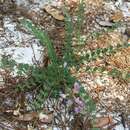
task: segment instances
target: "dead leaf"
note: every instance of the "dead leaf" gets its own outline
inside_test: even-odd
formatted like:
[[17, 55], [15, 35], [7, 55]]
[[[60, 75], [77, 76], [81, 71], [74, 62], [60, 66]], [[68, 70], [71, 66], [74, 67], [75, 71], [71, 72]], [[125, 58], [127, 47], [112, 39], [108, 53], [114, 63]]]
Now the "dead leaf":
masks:
[[39, 120], [43, 123], [51, 123], [53, 116], [52, 112], [51, 114], [47, 114], [41, 113], [39, 115]]
[[101, 7], [103, 4], [103, 0], [85, 0], [86, 4], [89, 5], [97, 7]]
[[118, 11], [114, 13], [110, 18], [111, 21], [115, 22], [119, 22], [119, 21], [123, 20], [123, 13], [120, 11]]
[[30, 126], [29, 125], [27, 130], [34, 130], [34, 128]]
[[46, 5], [44, 8], [44, 10], [54, 18], [57, 20], [63, 21], [64, 19], [64, 15], [63, 17], [62, 12], [55, 8], [49, 5]]
[[99, 96], [93, 96], [92, 98], [95, 103], [98, 103], [100, 101]]
[[79, 2], [79, 0], [66, 0], [67, 5], [71, 8], [73, 8], [77, 7], [77, 6]]
[[20, 115], [17, 119], [21, 121], [30, 121], [38, 117], [38, 113], [36, 112], [30, 112], [32, 113], [23, 114], [25, 115]]
[[[87, 43], [91, 46], [89, 47], [93, 49], [100, 48], [106, 48], [110, 46], [115, 46], [123, 44], [125, 41], [125, 40], [122, 35], [121, 33], [115, 32], [117, 33], [113, 32], [107, 32], [109, 33], [105, 33], [99, 36], [98, 38], [91, 41], [89, 42], [91, 43]], [[94, 45], [94, 46], [91, 45], [95, 44]]]
[[17, 108], [17, 109], [13, 111], [13, 115], [17, 116], [22, 114], [20, 112], [20, 107]]
[[112, 123], [112, 117], [108, 117], [110, 116], [106, 117], [100, 117], [96, 119], [96, 122], [94, 126], [96, 128], [101, 128], [106, 126]]
[[128, 48], [125, 48], [120, 51], [116, 53], [112, 56], [107, 59], [107, 63], [109, 63], [109, 64], [122, 70], [122, 71], [127, 70], [129, 70], [130, 62], [130, 47], [126, 47]]
[[103, 91], [104, 91], [105, 88], [101, 86], [98, 86], [91, 91], [96, 92], [94, 93], [98, 94]]

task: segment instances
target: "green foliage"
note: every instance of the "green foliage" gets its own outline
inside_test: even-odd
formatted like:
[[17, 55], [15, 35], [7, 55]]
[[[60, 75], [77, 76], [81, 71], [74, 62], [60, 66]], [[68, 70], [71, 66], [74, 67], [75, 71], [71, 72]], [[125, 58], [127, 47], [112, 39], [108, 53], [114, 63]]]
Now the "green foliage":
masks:
[[36, 38], [40, 40], [41, 45], [45, 45], [47, 47], [48, 55], [52, 63], [52, 64], [56, 64], [57, 63], [57, 59], [56, 54], [54, 50], [54, 48], [51, 41], [46, 32], [44, 32], [39, 28], [34, 26], [32, 22], [31, 21], [23, 20], [22, 23], [28, 30], [34, 34]]
[[71, 66], [72, 65], [74, 60], [74, 56], [72, 48], [72, 43], [73, 33], [74, 29], [71, 17], [68, 12], [66, 8], [64, 8], [65, 20], [65, 28], [66, 32], [65, 39], [65, 45], [64, 43], [65, 47], [64, 52], [63, 51], [64, 57], [64, 59], [63, 59], [67, 64]]
[[8, 56], [3, 55], [1, 61], [1, 65], [0, 66], [2, 69], [6, 69], [7, 70], [8, 69], [11, 73], [11, 71], [15, 71], [16, 74], [20, 76], [24, 75], [28, 75], [31, 70], [32, 70], [33, 66], [27, 65], [29, 64], [18, 63], [10, 57]]
[[104, 74], [102, 73], [104, 73], [111, 76], [115, 78], [117, 78], [125, 80], [129, 82], [130, 75], [128, 71], [123, 71], [123, 72], [117, 68], [112, 68], [112, 69], [108, 71], [107, 68], [108, 67], [103, 66], [97, 67], [93, 67], [87, 66], [86, 69], [87, 72], [90, 73], [98, 73], [96, 72]]
[[86, 106], [86, 110], [89, 114], [94, 112], [96, 109], [96, 107], [94, 101], [92, 99], [86, 91], [82, 85], [79, 95], [80, 95], [80, 98], [81, 96], [83, 100], [84, 99]]
[[126, 48], [128, 46], [125, 44], [123, 45], [118, 45], [115, 47], [111, 46], [107, 48], [99, 48], [93, 51], [90, 51], [86, 52], [85, 56], [83, 56], [80, 58], [80, 62], [82, 60], [86, 62], [89, 62], [95, 60], [99, 58], [103, 58], [107, 56], [109, 56], [115, 53], [119, 50], [123, 48]]
[[[59, 92], [62, 91], [64, 91], [66, 94], [66, 91], [73, 86], [75, 79], [75, 78], [71, 76], [71, 75], [67, 69], [68, 68], [64, 68], [63, 62], [58, 60], [56, 56], [54, 48], [49, 38], [46, 33], [44, 33], [39, 29], [36, 28], [31, 22], [25, 21], [24, 20], [24, 25], [39, 39], [41, 43], [45, 43], [46, 48], [47, 46], [48, 53], [51, 63], [45, 68], [39, 68], [39, 70], [37, 70], [37, 68], [32, 71], [32, 75], [30, 79], [28, 79], [28, 83], [24, 83], [24, 87], [27, 84], [26, 88], [28, 89], [29, 87], [27, 86], [33, 86], [33, 84], [31, 85], [30, 83], [35, 83], [38, 85], [39, 83], [39, 90], [40, 92], [36, 98], [36, 100], [33, 104], [37, 107], [41, 106], [43, 103], [44, 102], [43, 99], [47, 99], [48, 96], [46, 95], [49, 95], [49, 97], [56, 98], [59, 96]], [[69, 49], [71, 42], [71, 38], [69, 34], [71, 34], [70, 31], [70, 25], [71, 24], [67, 23], [67, 29], [68, 33], [67, 34], [69, 38], [70, 39], [66, 41], [67, 43], [67, 49]], [[73, 51], [67, 50], [67, 53], [65, 53], [65, 57], [67, 57], [67, 59], [71, 59], [71, 52]], [[68, 89], [66, 89], [67, 87]], [[21, 89], [21, 86], [20, 87]]]
[[14, 71], [14, 67], [16, 64], [15, 60], [11, 59], [9, 56], [5, 56], [3, 55], [1, 60], [1, 64], [0, 67], [4, 69], [8, 69], [12, 71], [13, 69]]
[[16, 65], [18, 72], [17, 70], [17, 75], [29, 75], [30, 72], [31, 74], [31, 72], [34, 67], [28, 64], [19, 63], [18, 65], [17, 63], [17, 67]]
[[85, 5], [84, 4], [84, 0], [81, 0], [81, 1], [78, 8], [77, 16], [76, 29], [76, 34], [77, 32], [76, 36], [77, 34], [78, 43], [81, 43], [82, 42], [81, 37], [81, 32], [83, 24], [84, 18], [84, 9]]
[[70, 15], [69, 14], [66, 8], [64, 8], [65, 20], [65, 29], [66, 31], [65, 42], [64, 46], [65, 44], [64, 53], [64, 57], [63, 61], [68, 63], [68, 66], [77, 66], [77, 59], [74, 53], [74, 51], [72, 47], [72, 40], [74, 35], [75, 37], [74, 33], [76, 32], [76, 37], [78, 41], [79, 44], [83, 44], [84, 41], [83, 40], [81, 37], [81, 33], [84, 17], [84, 0], [81, 0], [78, 7], [77, 16], [77, 21], [75, 25], [77, 27], [74, 27], [73, 22]]

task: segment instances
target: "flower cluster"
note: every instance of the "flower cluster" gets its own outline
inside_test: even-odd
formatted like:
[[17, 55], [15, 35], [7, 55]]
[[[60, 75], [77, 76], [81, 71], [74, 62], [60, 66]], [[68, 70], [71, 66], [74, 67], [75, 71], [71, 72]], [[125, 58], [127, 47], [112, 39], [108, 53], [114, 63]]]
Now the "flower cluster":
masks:
[[72, 89], [72, 93], [71, 94], [73, 95], [71, 95], [60, 93], [60, 99], [62, 102], [63, 103], [67, 105], [68, 107], [72, 107], [74, 112], [74, 113], [78, 114], [79, 113], [84, 109], [85, 105], [84, 101], [82, 100], [79, 93], [80, 93], [81, 86], [80, 85], [78, 82], [75, 82], [73, 88]]
[[81, 96], [76, 96], [79, 94], [81, 86], [80, 85], [77, 81], [76, 83], [75, 81], [73, 89], [72, 90], [72, 91], [74, 95], [74, 111], [75, 113], [79, 113], [84, 109], [85, 105], [85, 104], [81, 98], [79, 97]]
[[73, 94], [78, 94], [80, 90], [80, 86], [78, 82], [76, 82], [75, 81], [74, 86], [72, 90]]

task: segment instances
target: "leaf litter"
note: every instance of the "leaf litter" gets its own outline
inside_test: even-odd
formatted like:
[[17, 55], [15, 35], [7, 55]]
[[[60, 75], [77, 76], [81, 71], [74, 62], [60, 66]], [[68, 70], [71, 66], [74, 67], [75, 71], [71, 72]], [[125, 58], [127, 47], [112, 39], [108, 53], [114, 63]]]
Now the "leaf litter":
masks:
[[[100, 110], [98, 111], [105, 110], [104, 114], [100, 114], [101, 118], [97, 118], [97, 122], [96, 125], [101, 128], [108, 125], [112, 124], [114, 119], [113, 115], [109, 113], [118, 113], [116, 114], [124, 113], [125, 118], [126, 122], [130, 113], [130, 103], [129, 99], [130, 85], [125, 82], [116, 78], [114, 79], [110, 77], [105, 75], [101, 75], [98, 73], [91, 75], [87, 73], [82, 72], [82, 70], [73, 74], [79, 78], [86, 88], [90, 93], [93, 98], [97, 103], [97, 108]], [[50, 32], [52, 36], [55, 41], [56, 44], [58, 40], [57, 35], [55, 38], [53, 35], [59, 32], [59, 27], [63, 33], [63, 39], [64, 37], [64, 30], [62, 29], [64, 25], [62, 22], [64, 19], [64, 17], [59, 9], [53, 8], [54, 7], [49, 5], [43, 8], [46, 12], [46, 14], [43, 10], [43, 12], [40, 14], [45, 13], [43, 18], [43, 14], [39, 17], [37, 12], [36, 12], [32, 10], [32, 12], [27, 9], [27, 15], [20, 7], [20, 15], [24, 14], [25, 17], [29, 18], [35, 22], [39, 21], [38, 22], [38, 24], [44, 28], [49, 32]], [[127, 42], [128, 38], [127, 38], [126, 34], [123, 34], [117, 30], [115, 31], [109, 32], [105, 34], [100, 35], [99, 38], [94, 39], [92, 38], [88, 39], [89, 42], [86, 42], [85, 46], [87, 46], [82, 50], [86, 51], [88, 48], [94, 50], [98, 48], [108, 47], [110, 45], [114, 46], [117, 44], [121, 44], [125, 42]], [[90, 21], [94, 23], [88, 29], [84, 28], [82, 33], [85, 35], [92, 33], [96, 30], [98, 31], [104, 29], [104, 25], [102, 24], [97, 25], [97, 24], [95, 17], [101, 15], [107, 22], [109, 18], [104, 18], [107, 16], [104, 16], [99, 10], [99, 14], [98, 15], [97, 10], [103, 6], [103, 0], [97, 1], [96, 2], [92, 0], [90, 1], [86, 1], [86, 2], [88, 6], [88, 10], [92, 11], [93, 13], [88, 12], [86, 13], [90, 20], [89, 20], [84, 23], [89, 25]], [[129, 54], [130, 50], [128, 47], [127, 49], [123, 49], [118, 52], [115, 54], [109, 57], [107, 57], [106, 61], [109, 66], [115, 67], [121, 70], [122, 71], [130, 71], [130, 52]], [[48, 117], [47, 116], [43, 114], [39, 114], [35, 112], [33, 113], [27, 113], [25, 110], [25, 114], [22, 110], [19, 111], [19, 101], [15, 104], [15, 109], [13, 108], [9, 108], [9, 110], [6, 109], [5, 113], [10, 115], [10, 114], [14, 113], [14, 115], [19, 115], [12, 121], [18, 120], [25, 121], [29, 121], [31, 122], [39, 117], [42, 122], [47, 122]], [[125, 18], [129, 19], [129, 15], [127, 15], [126, 10], [126, 6], [122, 7], [124, 17], [122, 16], [122, 12], [114, 12], [115, 14], [110, 15], [110, 21], [117, 22], [121, 21]], [[7, 87], [7, 90], [1, 87], [0, 88], [4, 90], [0, 92], [1, 94], [0, 99], [2, 104], [2, 100], [8, 93], [10, 97], [11, 94], [13, 94], [8, 92], [13, 90], [12, 89], [9, 84], [8, 85], [9, 89]], [[69, 1], [67, 1], [69, 6], [70, 6], [70, 9], [75, 10], [76, 6], [77, 6], [76, 1], [72, 0]], [[9, 51], [8, 50], [7, 48], [15, 45], [20, 46], [18, 43], [17, 39], [12, 39], [14, 40], [12, 45], [6, 45], [5, 52]], [[36, 40], [31, 37], [33, 36], [27, 35], [31, 40], [30, 42], [26, 39], [28, 41], [23, 41], [25, 42], [25, 46], [29, 46], [26, 44], [31, 43]], [[11, 74], [6, 73], [7, 79], [8, 83], [10, 83], [10, 78]], [[3, 116], [6, 120], [6, 117], [9, 122], [11, 122], [12, 118], [7, 118], [7, 116]], [[7, 9], [7, 11], [2, 13], [8, 13], [7, 17], [9, 17], [10, 10]], [[1, 120], [0, 127], [2, 126], [6, 126], [7, 125], [3, 125], [3, 120]], [[13, 23], [11, 23], [7, 28], [11, 29], [11, 27]], [[6, 103], [8, 104], [8, 102], [12, 102], [14, 99], [7, 99], [10, 100]], [[6, 40], [4, 44], [11, 43], [5, 39]], [[1, 112], [3, 108], [1, 106], [0, 108], [0, 114], [2, 114]], [[7, 38], [10, 40], [9, 34], [7, 34]], [[17, 82], [17, 78], [12, 81], [13, 82]], [[104, 64], [104, 61], [100, 61], [99, 64], [102, 63]], [[109, 115], [109, 117], [102, 117], [105, 115]], [[5, 6], [8, 6], [12, 4], [10, 4], [5, 4]], [[95, 8], [95, 12], [91, 10]], [[17, 21], [19, 20], [17, 19], [11, 18]], [[60, 46], [61, 42], [59, 42], [58, 46]], [[91, 64], [96, 64], [97, 61]], [[28, 6], [25, 6], [23, 9], [23, 10]], [[19, 41], [21, 43], [23, 39]], [[14, 98], [16, 95], [14, 92]], [[107, 15], [109, 14], [111, 12], [108, 12]], [[18, 100], [16, 97], [15, 100]], [[10, 9], [13, 7], [9, 7]], [[37, 17], [38, 19], [34, 19]], [[15, 33], [18, 33], [15, 31], [14, 29]], [[51, 19], [51, 22], [47, 22], [50, 21]], [[9, 22], [9, 20], [6, 21]], [[8, 127], [10, 127], [9, 124]], [[73, 7], [72, 5], [73, 2]], [[4, 33], [2, 28], [3, 33]], [[82, 68], [83, 69], [84, 65]], [[7, 92], [4, 91], [6, 90]], [[25, 102], [24, 100], [23, 103]], [[87, 34], [86, 33], [87, 30]]]

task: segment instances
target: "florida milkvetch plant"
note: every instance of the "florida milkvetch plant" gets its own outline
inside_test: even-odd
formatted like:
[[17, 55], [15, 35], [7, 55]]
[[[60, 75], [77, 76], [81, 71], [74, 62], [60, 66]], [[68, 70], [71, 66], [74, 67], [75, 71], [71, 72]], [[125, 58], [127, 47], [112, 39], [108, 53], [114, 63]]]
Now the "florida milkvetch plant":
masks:
[[[72, 43], [73, 34], [74, 30], [73, 23], [69, 14], [67, 11], [66, 7], [64, 10], [65, 16], [65, 28], [66, 32], [65, 43], [65, 48], [63, 54], [63, 59], [60, 59], [60, 60], [56, 57], [56, 53], [54, 48], [52, 42], [48, 36], [46, 32], [42, 31], [39, 27], [34, 26], [32, 22], [31, 21], [23, 20], [22, 23], [31, 33], [35, 35], [36, 38], [40, 40], [41, 45], [43, 45], [47, 48], [48, 54], [50, 60], [50, 64], [45, 68], [39, 68], [40, 70], [34, 69], [32, 72], [32, 77], [24, 84], [27, 84], [27, 88], [31, 88], [31, 84], [38, 83], [39, 85], [39, 93], [36, 97], [36, 101], [34, 102], [34, 106], [36, 106], [39, 108], [48, 97], [55, 97], [53, 98], [59, 97], [59, 92], [62, 92], [63, 94], [67, 94], [71, 95], [68, 97], [71, 97], [72, 90], [75, 82], [76, 82], [76, 78], [75, 77], [71, 75], [70, 70], [69, 68], [76, 65], [76, 58], [73, 52]], [[79, 6], [78, 21], [78, 25], [79, 25], [77, 29], [78, 31], [78, 35], [77, 37], [79, 38], [81, 27], [82, 19], [80, 15], [81, 14], [83, 13], [83, 1], [82, 1]], [[89, 97], [87, 92], [85, 91], [83, 87], [82, 88], [79, 95], [84, 100], [86, 100], [85, 105], [86, 103], [88, 108], [90, 101], [91, 103], [91, 98]], [[88, 109], [90, 110], [94, 110], [95, 108], [93, 109]]]
[[[43, 31], [39, 28], [34, 26], [32, 22], [24, 20], [23, 25], [29, 30], [39, 39], [41, 44], [45, 46], [47, 49], [49, 58], [51, 62], [46, 68], [40, 68], [40, 71], [35, 70], [37, 71], [32, 73], [31, 83], [32, 83], [32, 85], [35, 80], [40, 84], [40, 92], [38, 96], [37, 95], [35, 105], [39, 106], [43, 103], [43, 99], [44, 99], [48, 98], [48, 94], [53, 97], [59, 97], [59, 92], [61, 92], [61, 91], [65, 94], [67, 93], [72, 94], [70, 93], [74, 84], [76, 80], [76, 78], [72, 76], [69, 69], [73, 66], [78, 66], [76, 65], [82, 63], [82, 59], [88, 62], [104, 57], [104, 55], [111, 55], [111, 54], [116, 52], [116, 51], [125, 46], [120, 46], [120, 45], [115, 48], [111, 46], [107, 48], [102, 49], [98, 49], [94, 51], [85, 54], [85, 56], [81, 56], [78, 61], [75, 55], [73, 52], [72, 41], [74, 29], [73, 23], [70, 15], [68, 14], [67, 9], [64, 9], [65, 17], [65, 28], [66, 32], [64, 54], [62, 59], [59, 60], [56, 56], [56, 53], [52, 43], [46, 32]], [[81, 89], [80, 96], [87, 101], [90, 101], [85, 103], [89, 106], [86, 107], [92, 106], [94, 109], [91, 108], [90, 110], [94, 110], [95, 108], [93, 104], [95, 104], [93, 102], [83, 87]], [[86, 69], [87, 72], [93, 72], [91, 73], [98, 71], [102, 72], [105, 71], [105, 67], [96, 67], [92, 68], [88, 66]], [[78, 23], [79, 25], [77, 38], [79, 38], [81, 27], [83, 21], [83, 17], [79, 17], [78, 19]], [[80, 6], [79, 7], [79, 11], [78, 15], [82, 13], [83, 15], [83, 5], [82, 1]], [[114, 75], [113, 74], [115, 75], [115, 70], [108, 74]], [[30, 87], [31, 85], [28, 84]]]

